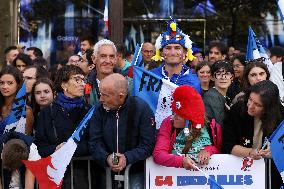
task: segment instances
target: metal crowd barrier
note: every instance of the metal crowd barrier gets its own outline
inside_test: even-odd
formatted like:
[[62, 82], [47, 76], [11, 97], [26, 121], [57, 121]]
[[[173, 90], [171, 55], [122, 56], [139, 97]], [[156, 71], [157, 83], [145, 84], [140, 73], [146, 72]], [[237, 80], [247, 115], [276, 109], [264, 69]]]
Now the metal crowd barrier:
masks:
[[[70, 166], [71, 166], [71, 189], [75, 189], [74, 186], [74, 178], [73, 161], [87, 161], [88, 169], [87, 168], [88, 174], [88, 181], [89, 189], [92, 189], [92, 185], [91, 164], [92, 158], [89, 156], [85, 157], [81, 157], [73, 158], [73, 159]], [[114, 176], [114, 180], [124, 182], [124, 189], [129, 189], [129, 173], [131, 166], [132, 165], [128, 165], [125, 170], [124, 173], [124, 175], [116, 175]], [[271, 161], [273, 161], [269, 158], [268, 158], [266, 159], [265, 159], [266, 179], [266, 189], [273, 189], [271, 186]], [[105, 170], [106, 172], [106, 189], [112, 189], [112, 175], [110, 167]], [[3, 189], [4, 189], [4, 185], [3, 168], [1, 171], [2, 175], [1, 180]], [[39, 188], [37, 184], [37, 189]]]
[[266, 171], [265, 169], [266, 173], [266, 189], [272, 189], [271, 178], [271, 170], [270, 172], [271, 168], [271, 163], [272, 159], [270, 158], [265, 158], [265, 167]]
[[[131, 164], [129, 165], [125, 168], [124, 175], [116, 174], [114, 175], [114, 179], [115, 181], [119, 181], [124, 182], [124, 189], [129, 189], [129, 173], [131, 166]], [[106, 168], [106, 189], [112, 189], [112, 175], [111, 170], [110, 168]]]
[[92, 159], [91, 156], [88, 156], [84, 157], [79, 157], [73, 158], [72, 162], [71, 160], [71, 166], [70, 164], [71, 168], [71, 189], [74, 189], [74, 177], [73, 164], [73, 160], [80, 161], [87, 161], [88, 165], [88, 183], [89, 189], [92, 189], [92, 185], [91, 178], [92, 180], [91, 173], [91, 163]]

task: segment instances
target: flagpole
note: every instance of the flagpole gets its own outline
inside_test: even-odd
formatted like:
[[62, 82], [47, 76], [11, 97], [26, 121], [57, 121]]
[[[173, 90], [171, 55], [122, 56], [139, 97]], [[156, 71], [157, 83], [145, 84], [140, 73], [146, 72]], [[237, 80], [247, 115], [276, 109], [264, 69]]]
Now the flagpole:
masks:
[[197, 170], [203, 173], [206, 177], [208, 180], [210, 177], [210, 176], [198, 167], [199, 166], [193, 165]]
[[135, 61], [133, 65], [136, 66], [136, 64], [140, 55], [142, 48], [143, 44], [142, 42], [137, 55]]

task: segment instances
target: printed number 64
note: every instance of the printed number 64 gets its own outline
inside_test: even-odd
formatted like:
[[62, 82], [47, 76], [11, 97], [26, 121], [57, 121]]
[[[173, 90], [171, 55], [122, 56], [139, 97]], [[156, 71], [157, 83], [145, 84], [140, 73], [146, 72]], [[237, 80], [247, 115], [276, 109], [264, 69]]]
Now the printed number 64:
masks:
[[165, 176], [165, 178], [162, 176], [156, 176], [155, 181], [155, 185], [158, 186], [164, 186], [162, 185], [172, 186], [173, 184], [172, 176]]

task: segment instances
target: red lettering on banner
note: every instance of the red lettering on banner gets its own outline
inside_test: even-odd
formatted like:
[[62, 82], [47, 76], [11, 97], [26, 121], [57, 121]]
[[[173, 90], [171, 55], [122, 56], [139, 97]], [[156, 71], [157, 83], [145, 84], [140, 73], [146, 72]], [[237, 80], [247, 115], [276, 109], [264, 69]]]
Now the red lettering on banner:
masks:
[[173, 185], [173, 181], [172, 176], [165, 176], [165, 178], [162, 176], [156, 176], [155, 181], [155, 185], [158, 186], [162, 186], [164, 185], [171, 186]]

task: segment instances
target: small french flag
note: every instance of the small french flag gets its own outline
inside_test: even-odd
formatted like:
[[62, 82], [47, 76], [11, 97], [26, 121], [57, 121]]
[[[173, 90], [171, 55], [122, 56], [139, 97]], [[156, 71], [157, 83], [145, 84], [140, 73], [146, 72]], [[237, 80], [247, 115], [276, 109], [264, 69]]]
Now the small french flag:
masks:
[[104, 28], [104, 32], [106, 36], [104, 37], [106, 37], [110, 34], [109, 25], [108, 10], [108, 0], [105, 0], [104, 16], [105, 27]]
[[37, 180], [39, 184], [40, 189], [60, 189], [62, 185], [65, 172], [72, 159], [82, 135], [83, 135], [85, 129], [94, 112], [95, 108], [96, 107], [92, 107], [82, 120], [77, 128], [72, 135], [62, 147], [49, 156], [35, 161], [23, 160], [23, 162], [28, 169], [33, 173]]

